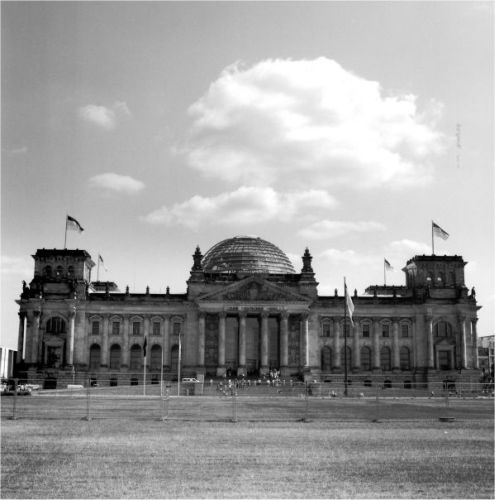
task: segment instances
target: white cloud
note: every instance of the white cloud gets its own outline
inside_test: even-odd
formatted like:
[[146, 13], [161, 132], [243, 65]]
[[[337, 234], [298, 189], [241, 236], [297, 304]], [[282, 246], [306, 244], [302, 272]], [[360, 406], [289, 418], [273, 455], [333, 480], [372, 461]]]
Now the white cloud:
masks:
[[2, 255], [0, 261], [1, 265], [0, 269], [2, 275], [21, 276], [32, 276], [34, 268], [33, 260], [28, 257], [19, 257], [4, 255]]
[[431, 247], [423, 242], [419, 242], [407, 239], [403, 239], [401, 240], [393, 241], [385, 248], [393, 253], [400, 254], [409, 254], [411, 258], [413, 253], [416, 255], [427, 255], [431, 254]]
[[384, 183], [394, 187], [428, 182], [432, 178], [431, 157], [442, 152], [445, 139], [436, 128], [442, 105], [432, 101], [426, 110], [418, 111], [415, 95], [407, 94], [386, 96], [379, 83], [359, 77], [341, 67], [337, 62], [322, 57], [314, 60], [266, 60], [246, 69], [239, 64], [227, 67], [203, 96], [190, 107], [189, 112], [193, 119], [189, 140], [182, 150], [190, 166], [209, 176], [246, 185], [281, 185], [285, 186], [308, 185], [323, 187], [342, 184], [354, 187], [378, 186]]
[[376, 256], [361, 254], [353, 250], [342, 250], [331, 248], [322, 252], [319, 256], [319, 258], [332, 261], [334, 263], [339, 263], [348, 264], [354, 266], [362, 265], [367, 264], [376, 264], [380, 261]]
[[23, 146], [21, 147], [8, 150], [3, 150], [10, 156], [18, 156], [26, 154], [28, 152], [28, 148], [25, 146]]
[[89, 179], [89, 184], [93, 187], [109, 191], [128, 194], [134, 194], [139, 192], [145, 188], [144, 183], [129, 176], [126, 176], [114, 173], [105, 173], [94, 176]]
[[337, 205], [335, 199], [323, 190], [310, 190], [291, 193], [280, 193], [269, 187], [240, 187], [239, 189], [212, 197], [205, 197], [197, 195], [181, 203], [177, 203], [169, 208], [164, 206], [143, 217], [144, 221], [155, 224], [176, 225], [182, 225], [192, 228], [196, 228], [202, 223], [207, 222], [211, 224], [232, 224], [237, 226], [255, 224], [277, 220], [283, 222], [287, 222], [295, 219], [304, 220], [314, 211], [331, 209]]
[[313, 223], [306, 227], [298, 231], [298, 235], [305, 239], [316, 240], [321, 240], [328, 239], [351, 232], [360, 232], [383, 231], [387, 228], [381, 223], [372, 221], [359, 221], [355, 222], [349, 221], [340, 221], [322, 220]]
[[78, 108], [78, 115], [82, 120], [97, 126], [105, 130], [114, 130], [120, 120], [127, 116], [131, 116], [131, 113], [126, 103], [121, 101], [117, 101], [110, 107], [91, 104]]

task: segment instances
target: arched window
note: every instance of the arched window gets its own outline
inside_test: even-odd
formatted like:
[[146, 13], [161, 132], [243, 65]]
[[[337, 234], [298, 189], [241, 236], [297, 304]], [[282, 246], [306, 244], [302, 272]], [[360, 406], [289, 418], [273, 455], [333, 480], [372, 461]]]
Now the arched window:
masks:
[[440, 286], [444, 286], [445, 284], [445, 275], [443, 272], [439, 272], [437, 276], [437, 285]]
[[434, 327], [434, 333], [435, 337], [441, 337], [439, 338], [448, 337], [452, 337], [452, 329], [451, 324], [445, 321], [439, 321]]
[[48, 265], [44, 268], [43, 273], [46, 277], [51, 277], [52, 275], [52, 267], [49, 265]]
[[72, 266], [68, 266], [67, 275], [70, 278], [74, 277], [74, 267]]
[[[344, 364], [346, 360], [347, 364], [348, 371], [351, 367], [352, 352], [350, 347], [346, 347], [342, 347], [340, 354], [341, 358], [341, 368], [344, 368], [345, 364]], [[345, 354], [346, 358], [343, 358]]]
[[403, 370], [410, 370], [410, 351], [408, 347], [404, 346], [400, 348], [400, 369]]
[[385, 346], [381, 348], [380, 353], [380, 365], [382, 370], [385, 371], [390, 371], [391, 369], [391, 352], [389, 347]]
[[332, 351], [330, 347], [328, 346], [324, 346], [321, 351], [321, 370], [324, 371], [330, 371], [332, 368]]
[[432, 272], [428, 272], [427, 275], [426, 279], [427, 285], [431, 285], [433, 282], [433, 274]]
[[162, 349], [160, 345], [153, 345], [150, 352], [150, 369], [153, 370], [158, 370], [158, 372], [161, 368], [162, 356]]
[[368, 371], [371, 370], [371, 350], [368, 346], [363, 346], [360, 353], [361, 365], [362, 370]]
[[95, 370], [99, 369], [100, 365], [101, 355], [101, 349], [99, 345], [98, 344], [94, 344], [90, 347], [89, 360], [89, 366], [90, 370]]
[[131, 347], [130, 354], [130, 370], [134, 371], [139, 370], [142, 368], [142, 359], [143, 361], [141, 345], [135, 344]]
[[63, 273], [64, 271], [62, 266], [57, 266], [56, 270], [55, 275], [57, 278], [61, 278], [63, 275]]
[[110, 351], [110, 369], [115, 370], [120, 370], [121, 364], [121, 348], [119, 345], [115, 344], [111, 346]]
[[53, 317], [48, 320], [46, 324], [46, 333], [49, 334], [59, 334], [66, 333], [66, 324], [64, 320], [62, 318], [58, 317]]

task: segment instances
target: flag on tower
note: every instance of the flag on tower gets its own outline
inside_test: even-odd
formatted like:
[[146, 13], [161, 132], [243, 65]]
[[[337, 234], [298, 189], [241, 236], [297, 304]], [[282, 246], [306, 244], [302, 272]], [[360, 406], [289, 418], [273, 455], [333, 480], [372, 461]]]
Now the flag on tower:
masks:
[[393, 270], [393, 266], [391, 265], [387, 259], [384, 259], [384, 263], [386, 271], [387, 270]]
[[105, 271], [109, 271], [108, 270], [104, 264], [104, 261], [101, 255], [98, 256], [99, 262], [103, 267]]
[[78, 221], [74, 218], [68, 215], [67, 214], [66, 225], [66, 229], [74, 230], [80, 233], [84, 230]]
[[352, 326], [354, 326], [353, 320], [352, 317], [354, 310], [354, 305], [352, 300], [348, 293], [347, 286], [345, 283], [345, 293], [346, 307], [349, 315], [349, 319]]
[[444, 240], [448, 239], [449, 235], [449, 234], [434, 222], [432, 220], [432, 230], [434, 235], [439, 237], [443, 239]]

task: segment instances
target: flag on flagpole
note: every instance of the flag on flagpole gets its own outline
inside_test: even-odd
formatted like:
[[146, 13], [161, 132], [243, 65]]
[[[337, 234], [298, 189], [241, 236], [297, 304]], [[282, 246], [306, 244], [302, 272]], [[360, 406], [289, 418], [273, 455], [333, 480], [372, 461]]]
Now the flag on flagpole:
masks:
[[354, 305], [352, 300], [348, 293], [347, 286], [345, 283], [345, 293], [346, 307], [348, 312], [351, 325], [354, 326], [353, 320], [352, 317], [354, 310]]
[[99, 262], [103, 267], [105, 271], [109, 271], [108, 270], [105, 265], [104, 262], [104, 261], [101, 255], [98, 256]]
[[147, 337], [144, 338], [143, 349], [143, 357], [146, 358], [147, 346]]
[[74, 230], [80, 233], [84, 230], [78, 221], [74, 218], [68, 215], [67, 214], [66, 225], [66, 229], [69, 229]]
[[432, 230], [434, 235], [439, 237], [443, 239], [444, 240], [448, 239], [449, 235], [449, 234], [434, 222], [432, 220]]
[[393, 266], [391, 265], [387, 259], [384, 259], [384, 263], [386, 271], [387, 270], [393, 270]]

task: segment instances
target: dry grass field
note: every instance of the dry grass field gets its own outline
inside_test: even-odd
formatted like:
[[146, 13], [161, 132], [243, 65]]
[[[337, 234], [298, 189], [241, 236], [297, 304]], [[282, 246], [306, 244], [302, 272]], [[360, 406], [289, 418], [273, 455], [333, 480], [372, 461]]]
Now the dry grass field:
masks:
[[[285, 419], [255, 418], [259, 409], [271, 404], [260, 399], [262, 406], [256, 404], [256, 398], [243, 402], [237, 423], [221, 418], [180, 418], [180, 409], [196, 398], [177, 398], [173, 418], [164, 422], [149, 413], [144, 399], [134, 398], [134, 413], [118, 413], [119, 401], [111, 400], [105, 414], [88, 421], [73, 413], [65, 414], [67, 402], [66, 398], [50, 398], [49, 418], [21, 415], [17, 421], [2, 417], [2, 498], [494, 498], [494, 458], [493, 401], [465, 402], [455, 422], [445, 423], [423, 412], [425, 419], [410, 411], [418, 401], [389, 403], [394, 413], [381, 413], [388, 417], [377, 423], [365, 418], [363, 402], [330, 401], [335, 415], [327, 419], [315, 411], [307, 422]], [[273, 411], [265, 408], [266, 414], [278, 413], [283, 402], [273, 400]], [[35, 405], [37, 398], [25, 398], [25, 405]], [[129, 400], [122, 401], [128, 408]]]

